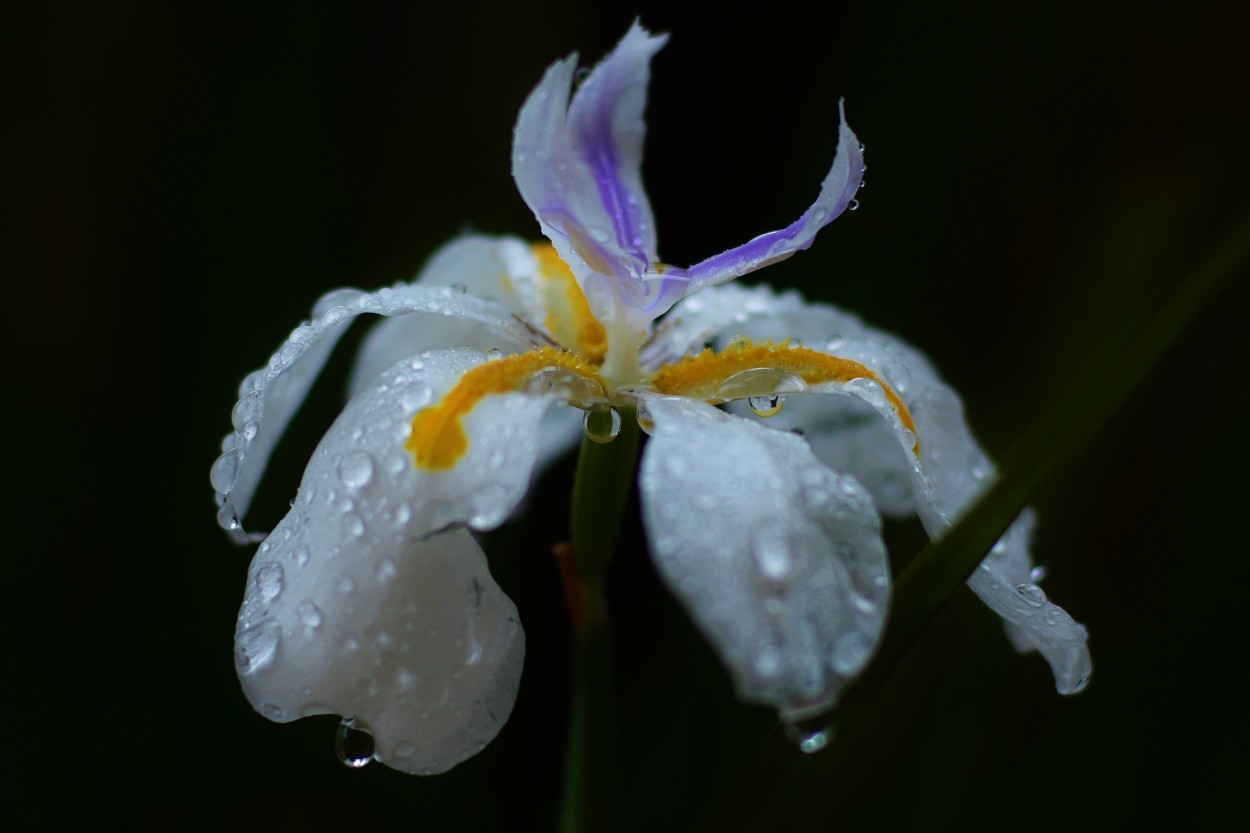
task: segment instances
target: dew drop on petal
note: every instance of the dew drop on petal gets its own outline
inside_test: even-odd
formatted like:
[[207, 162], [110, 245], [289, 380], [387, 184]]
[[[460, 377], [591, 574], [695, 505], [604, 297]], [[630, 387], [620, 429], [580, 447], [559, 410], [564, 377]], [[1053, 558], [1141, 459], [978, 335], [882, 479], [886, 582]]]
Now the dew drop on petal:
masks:
[[236, 478], [241, 456], [237, 450], [230, 450], [220, 455], [214, 463], [210, 472], [210, 481], [215, 490], [223, 494], [229, 493], [233, 487]]
[[262, 671], [272, 665], [278, 648], [281, 634], [281, 627], [278, 622], [270, 618], [266, 618], [237, 633], [236, 638], [235, 660], [240, 673], [248, 675]]
[[753, 412], [758, 416], [764, 418], [768, 418], [776, 415], [781, 412], [784, 406], [784, 398], [778, 395], [771, 394], [762, 396], [753, 396], [749, 398], [748, 403]]
[[364, 522], [360, 516], [350, 512], [343, 516], [343, 529], [346, 534], [353, 538], [358, 538], [364, 534], [365, 528]]
[[373, 459], [368, 452], [357, 450], [344, 455], [338, 466], [340, 480], [344, 486], [350, 489], [360, 489], [367, 485], [373, 479], [374, 467]]
[[856, 211], [859, 207], [859, 201], [856, 199], [852, 199], [848, 205], [846, 210], [852, 211]]
[[313, 602], [305, 600], [298, 605], [297, 610], [297, 614], [304, 626], [311, 631], [319, 628], [323, 620], [323, 616], [319, 608]]
[[256, 575], [255, 582], [262, 601], [266, 604], [270, 603], [280, 595], [283, 587], [283, 571], [281, 565], [277, 563], [269, 563], [260, 568]]
[[350, 768], [359, 769], [369, 764], [375, 758], [375, 744], [373, 735], [367, 726], [352, 716], [343, 718], [337, 730], [335, 740], [335, 752], [339, 761]]
[[1043, 580], [1047, 575], [1047, 571], [1045, 567], [1040, 565], [1032, 568], [1029, 575], [1030, 580], [1035, 583]]
[[613, 407], [603, 411], [587, 411], [584, 416], [583, 425], [587, 438], [596, 443], [606, 443], [611, 441], [619, 435], [622, 427], [622, 419], [618, 411]]

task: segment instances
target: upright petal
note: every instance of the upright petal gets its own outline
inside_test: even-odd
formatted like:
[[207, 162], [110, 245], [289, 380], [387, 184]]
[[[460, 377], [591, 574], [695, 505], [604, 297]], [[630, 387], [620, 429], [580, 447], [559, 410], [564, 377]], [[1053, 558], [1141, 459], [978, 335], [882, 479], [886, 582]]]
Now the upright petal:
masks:
[[775, 706], [784, 717], [794, 718], [831, 706], [841, 686], [864, 666], [879, 641], [889, 597], [889, 572], [878, 519], [869, 497], [852, 477], [835, 473], [818, 462], [800, 437], [771, 429], [690, 400], [653, 397], [644, 401], [655, 431], [644, 452], [640, 482], [647, 533], [659, 572], [726, 663], [742, 697]]
[[576, 55], [553, 64], [523, 105], [514, 131], [513, 174], [522, 196], [561, 255], [582, 282], [592, 272], [628, 280], [642, 275], [657, 255], [654, 222], [640, 173], [645, 127], [643, 118], [651, 57], [665, 44], [666, 36], [651, 36], [636, 21], [621, 42], [586, 78], [569, 104], [576, 65]]
[[415, 316], [430, 321], [451, 322], [452, 329], [482, 335], [495, 347], [522, 350], [534, 346], [534, 335], [514, 319], [504, 307], [445, 287], [402, 286], [370, 293], [352, 289], [337, 290], [324, 296], [314, 307], [312, 320], [297, 327], [264, 367], [244, 378], [232, 416], [235, 430], [223, 439], [223, 452], [212, 467], [211, 478], [220, 508], [218, 521], [240, 541], [248, 540], [241, 523], [274, 448], [351, 320], [364, 312], [384, 316]]
[[832, 166], [822, 183], [818, 198], [801, 217], [786, 228], [761, 235], [744, 244], [696, 264], [687, 270], [689, 282], [685, 293], [691, 293], [704, 286], [728, 281], [789, 257], [793, 254], [810, 246], [818, 231], [838, 216], [851, 205], [860, 186], [864, 169], [863, 157], [858, 140], [845, 121], [844, 107], [840, 104], [839, 139]]

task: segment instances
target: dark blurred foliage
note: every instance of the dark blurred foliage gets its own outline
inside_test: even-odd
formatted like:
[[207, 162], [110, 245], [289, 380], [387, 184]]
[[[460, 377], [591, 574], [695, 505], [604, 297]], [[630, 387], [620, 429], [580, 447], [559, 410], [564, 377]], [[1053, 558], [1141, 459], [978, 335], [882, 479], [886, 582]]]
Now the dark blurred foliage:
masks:
[[[1250, 205], [1247, 16], [1236, 3], [888, 4], [757, 5], [751, 9], [520, 3], [112, 3], [15, 3], [0, 28], [5, 103], [6, 282], [16, 303], [5, 328], [11, 414], [5, 646], [10, 729], [6, 814], [37, 828], [67, 815], [127, 829], [345, 829], [494, 830], [529, 822], [548, 828], [557, 806], [569, 670], [568, 632], [549, 547], [564, 537], [571, 463], [547, 473], [527, 515], [487, 538], [494, 571], [524, 617], [530, 651], [515, 714], [495, 744], [445, 777], [418, 780], [378, 766], [350, 772], [333, 759], [331, 717], [278, 727], [251, 712], [234, 679], [231, 639], [249, 557], [216, 529], [207, 478], [240, 378], [262, 362], [322, 292], [339, 285], [378, 286], [412, 274], [434, 247], [465, 228], [534, 236], [538, 230], [509, 179], [509, 144], [515, 111], [548, 62], [575, 49], [592, 61], [610, 48], [635, 15], [673, 39], [654, 64], [646, 170], [666, 260], [683, 265], [791, 221], [810, 201], [833, 153], [840, 96], [870, 164], [861, 208], [825, 230], [812, 250], [757, 277], [848, 308], [922, 346], [961, 392], [982, 442], [999, 454], [1065, 380], [1124, 345]], [[1242, 275], [1088, 453], [1041, 496], [1037, 556], [1051, 571], [1046, 590], [1091, 629], [1096, 675], [1085, 695], [1059, 699], [1042, 660], [1012, 653], [993, 614], [959, 592], [863, 718], [834, 743], [804, 780], [757, 801], [765, 824], [822, 829], [1133, 830], [1154, 821], [1195, 829], [1243, 829], [1248, 736], [1242, 672], [1250, 565], [1245, 542], [1246, 282]], [[652, 575], [639, 534], [624, 542], [614, 592], [630, 829], [688, 829], [714, 800], [774, 721], [767, 710], [736, 703], [723, 670]], [[333, 363], [268, 479], [257, 514], [276, 520], [340, 400], [347, 356]], [[917, 526], [891, 529], [892, 550], [901, 561], [921, 545]]]

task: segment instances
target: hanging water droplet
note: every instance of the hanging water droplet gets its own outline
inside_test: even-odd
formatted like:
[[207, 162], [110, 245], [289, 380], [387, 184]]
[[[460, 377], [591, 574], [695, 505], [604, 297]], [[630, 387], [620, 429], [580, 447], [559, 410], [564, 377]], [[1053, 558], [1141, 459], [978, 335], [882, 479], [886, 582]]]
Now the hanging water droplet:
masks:
[[613, 407], [606, 410], [598, 411], [587, 411], [584, 416], [583, 425], [587, 438], [596, 443], [606, 443], [616, 438], [620, 433], [622, 426], [622, 419], [618, 411]]
[[779, 395], [773, 394], [759, 396], [753, 396], [749, 398], [748, 403], [754, 413], [758, 416], [764, 418], [769, 418], [780, 413], [784, 406], [784, 398]]
[[241, 456], [237, 450], [230, 450], [220, 455], [214, 463], [210, 472], [210, 481], [216, 491], [223, 494], [229, 493], [233, 487], [241, 458]]
[[234, 532], [241, 529], [241, 524], [236, 512], [235, 508], [231, 502], [228, 501], [219, 508], [217, 515], [217, 521], [220, 527], [229, 532]]
[[852, 199], [846, 208], [850, 211], [856, 211], [859, 206], [859, 201], [856, 199]]
[[336, 733], [335, 742], [335, 751], [339, 761], [350, 768], [359, 769], [369, 764], [375, 758], [375, 741], [370, 729], [353, 716], [343, 717]]
[[1047, 575], [1047, 571], [1045, 567], [1040, 565], [1032, 568], [1029, 575], [1031, 581], [1036, 583], [1042, 581]]
[[866, 148], [864, 144], [863, 143], [859, 143], [858, 147], [859, 151], [861, 154], [865, 152]]
[[832, 739], [834, 733], [830, 727], [825, 727], [806, 732], [799, 731], [790, 726], [786, 728], [787, 736], [798, 746], [799, 750], [806, 754], [813, 754], [820, 751], [826, 747]]

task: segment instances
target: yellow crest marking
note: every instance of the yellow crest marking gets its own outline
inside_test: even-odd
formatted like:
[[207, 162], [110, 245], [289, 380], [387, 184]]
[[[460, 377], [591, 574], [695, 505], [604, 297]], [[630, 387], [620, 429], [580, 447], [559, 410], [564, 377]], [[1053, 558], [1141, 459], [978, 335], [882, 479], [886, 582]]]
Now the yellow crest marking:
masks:
[[602, 364], [607, 351], [607, 336], [604, 326], [594, 317], [587, 300], [572, 272], [550, 244], [533, 244], [532, 250], [538, 262], [544, 298], [549, 312], [545, 323], [550, 333], [562, 344], [597, 367]]
[[418, 468], [430, 470], [452, 469], [469, 450], [469, 440], [461, 421], [485, 396], [519, 391], [539, 371], [554, 367], [567, 369], [585, 378], [600, 381], [594, 369], [586, 360], [567, 352], [550, 347], [543, 347], [527, 353], [508, 356], [484, 363], [468, 371], [440, 402], [417, 413], [413, 418], [411, 433], [405, 444], [405, 450], [412, 454]]
[[[746, 338], [718, 353], [706, 349], [696, 356], [689, 356], [676, 363], [663, 366], [652, 379], [652, 385], [658, 393], [710, 400], [726, 379], [739, 372], [761, 368], [777, 369], [797, 376], [807, 383], [844, 382], [860, 378], [871, 379], [882, 386], [887, 400], [896, 410], [904, 426], [918, 437], [916, 426], [905, 404], [888, 383], [873, 371], [859, 362], [830, 355], [804, 347], [791, 347], [788, 342], [755, 344]], [[918, 457], [920, 448], [918, 438], [912, 450]]]

